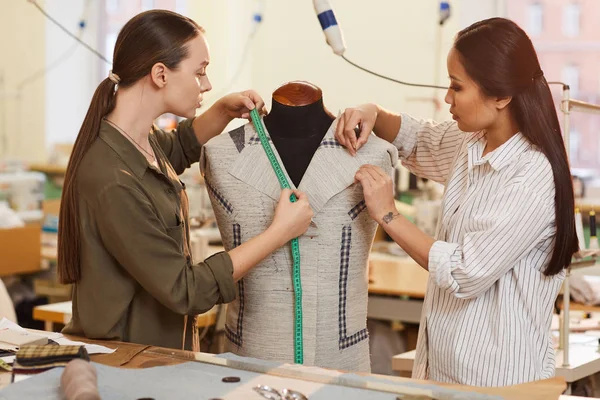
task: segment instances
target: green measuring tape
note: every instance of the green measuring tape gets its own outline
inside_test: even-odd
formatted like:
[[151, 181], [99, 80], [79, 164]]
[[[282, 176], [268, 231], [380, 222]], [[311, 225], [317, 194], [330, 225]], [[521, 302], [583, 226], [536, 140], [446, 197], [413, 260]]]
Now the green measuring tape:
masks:
[[[293, 261], [293, 284], [295, 299], [294, 332], [294, 356], [296, 364], [303, 364], [303, 323], [302, 300], [302, 291], [300, 271], [300, 255], [298, 238], [294, 238], [291, 242]], [[254, 108], [250, 113], [253, 124], [258, 134], [261, 144], [278, 179], [280, 185], [282, 189], [292, 189], [270, 145], [262, 124], [258, 111]], [[291, 202], [296, 202], [296, 197], [293, 193], [290, 198]]]

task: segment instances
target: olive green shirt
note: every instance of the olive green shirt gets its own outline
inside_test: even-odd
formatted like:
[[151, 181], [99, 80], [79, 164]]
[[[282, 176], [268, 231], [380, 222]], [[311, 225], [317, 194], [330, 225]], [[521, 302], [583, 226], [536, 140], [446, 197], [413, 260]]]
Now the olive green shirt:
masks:
[[[85, 155], [77, 172], [76, 180], [79, 210], [81, 243], [81, 279], [73, 287], [73, 317], [62, 332], [97, 339], [108, 339], [182, 349], [184, 316], [204, 313], [216, 304], [234, 300], [233, 266], [228, 253], [219, 253], [198, 264], [193, 263], [189, 249], [188, 205], [183, 183], [177, 177], [200, 158], [201, 147], [194, 134], [191, 120], [185, 120], [171, 134], [154, 128], [149, 138], [161, 170], [151, 165], [130, 141], [106, 121], [102, 121], [98, 137]], [[191, 349], [193, 318], [188, 318], [185, 342], [185, 349]]]

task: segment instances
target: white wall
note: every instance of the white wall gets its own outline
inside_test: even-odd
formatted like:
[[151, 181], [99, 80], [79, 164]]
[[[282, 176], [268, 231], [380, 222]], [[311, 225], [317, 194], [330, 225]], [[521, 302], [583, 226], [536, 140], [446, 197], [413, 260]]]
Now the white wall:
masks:
[[494, 17], [506, 17], [507, 9], [506, 0], [460, 0], [460, 7], [465, 11], [460, 14], [459, 23], [461, 29], [477, 21]]
[[[48, 21], [46, 25], [46, 50], [49, 60], [54, 60], [71, 50], [70, 56], [58, 67], [49, 73], [46, 79], [46, 87], [45, 98], [46, 102], [45, 141], [48, 148], [57, 143], [72, 143], [76, 137], [94, 92], [100, 81], [99, 69], [102, 65], [98, 57], [80, 45], [74, 45], [75, 41], [54, 25]], [[78, 32], [78, 24], [81, 18], [85, 19], [87, 26], [84, 30], [81, 39], [92, 47], [104, 52], [103, 42], [98, 39], [100, 8], [104, 1], [92, 0], [53, 0], [47, 2], [47, 12], [73, 33]], [[112, 56], [112, 50], [110, 54], [104, 54], [109, 60]]]
[[[262, 24], [251, 46], [244, 73], [234, 88], [255, 87], [270, 105], [270, 94], [280, 85], [291, 80], [308, 80], [323, 89], [325, 105], [335, 113], [340, 109], [366, 102], [376, 102], [397, 111], [405, 111], [424, 117], [432, 117], [435, 110], [433, 100], [434, 92], [443, 103], [444, 91], [406, 87], [385, 81], [354, 68], [334, 54], [326, 43], [311, 1], [283, 0], [266, 0]], [[371, 0], [366, 7], [365, 2], [333, 0], [332, 4], [345, 37], [347, 47], [346, 56], [354, 62], [397, 79], [421, 83], [435, 83], [435, 60], [439, 60], [438, 79], [441, 84], [447, 84], [446, 56], [459, 25], [458, 17], [451, 18], [443, 27], [441, 56], [436, 58], [436, 41], [438, 37], [438, 0], [423, 0], [411, 2], [392, 0]], [[243, 52], [256, 2], [241, 0], [216, 1], [202, 0], [190, 3], [189, 15], [206, 28], [212, 57], [209, 73], [216, 94], [225, 86]], [[455, 15], [460, 11], [460, 4], [453, 4]], [[447, 107], [443, 106], [442, 117], [447, 117]], [[208, 102], [215, 98], [207, 95]]]
[[[213, 86], [213, 90], [205, 95], [205, 102], [204, 107], [209, 107], [215, 100], [232, 91], [244, 90], [252, 87], [252, 67], [257, 41], [256, 37], [251, 41], [247, 40], [252, 28], [252, 14], [263, 1], [225, 0], [220, 1], [208, 0], [188, 0], [186, 15], [192, 18], [206, 30], [206, 36], [209, 43], [211, 58], [211, 63], [207, 71], [211, 82]], [[238, 79], [231, 81], [240, 65], [243, 65]], [[252, 46], [245, 52], [247, 43]]]
[[45, 151], [44, 145], [45, 85], [45, 79], [39, 79], [24, 87], [17, 94], [17, 90], [22, 82], [45, 65], [44, 18], [28, 1], [0, 0], [0, 25], [2, 29], [2, 40], [0, 40], [0, 107], [0, 159], [5, 158], [26, 160], [31, 161], [43, 159]]
[[[3, 37], [0, 46], [3, 56], [0, 62], [0, 80], [4, 79], [3, 95], [0, 95], [0, 157], [42, 162], [47, 160], [48, 150], [56, 143], [68, 143], [74, 141], [94, 91], [99, 81], [98, 68], [99, 60], [80, 45], [74, 46], [75, 41], [44, 17], [33, 5], [26, 1], [0, 0], [2, 11], [0, 15]], [[82, 39], [95, 48], [99, 48], [97, 20], [102, 1], [90, 0], [37, 1], [48, 13], [73, 33], [77, 33], [80, 19], [84, 16], [87, 24]], [[66, 61], [43, 74], [44, 69], [66, 56]], [[38, 78], [25, 85], [21, 85], [24, 80], [38, 74]], [[85, 4], [89, 5], [88, 12], [84, 13]]]

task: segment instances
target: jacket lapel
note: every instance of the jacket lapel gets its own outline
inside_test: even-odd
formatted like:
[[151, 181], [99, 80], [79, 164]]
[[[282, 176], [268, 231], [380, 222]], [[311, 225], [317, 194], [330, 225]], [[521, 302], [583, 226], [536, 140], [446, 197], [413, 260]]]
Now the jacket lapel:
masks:
[[[244, 126], [245, 139], [243, 148], [236, 160], [229, 169], [230, 174], [241, 181], [278, 202], [280, 196], [281, 190], [277, 177], [261, 144], [253, 125], [250, 123]], [[285, 169], [277, 151], [265, 129], [266, 134], [269, 139], [269, 143], [284, 172], [286, 178], [292, 187], [295, 188]]]
[[354, 176], [362, 164], [360, 156], [353, 157], [344, 147], [335, 140], [334, 135], [337, 119], [332, 124], [314, 155], [306, 171], [300, 184], [299, 189], [307, 194], [312, 208], [317, 215], [330, 199], [350, 186], [354, 184]]
[[[334, 136], [336, 121], [330, 127], [313, 157], [303, 177], [298, 189], [306, 193], [314, 211], [317, 215], [328, 201], [337, 194], [353, 184], [355, 174], [362, 164], [360, 155], [354, 157], [340, 144], [335, 140]], [[229, 173], [236, 178], [278, 202], [281, 190], [277, 177], [261, 145], [253, 125], [251, 123], [244, 126], [245, 142], [239, 156], [231, 167]], [[270, 145], [283, 170], [286, 177], [292, 188], [294, 187], [273, 143], [269, 140]], [[270, 138], [269, 133], [265, 129], [266, 136]]]

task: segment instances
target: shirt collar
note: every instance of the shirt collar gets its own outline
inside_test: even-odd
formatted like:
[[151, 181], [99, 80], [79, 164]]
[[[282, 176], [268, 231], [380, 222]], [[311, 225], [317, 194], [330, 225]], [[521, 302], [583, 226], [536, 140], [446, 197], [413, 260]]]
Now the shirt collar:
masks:
[[[103, 118], [100, 128], [99, 137], [110, 147], [115, 151], [136, 176], [141, 180], [146, 170], [151, 166], [142, 153], [136, 148], [134, 144]], [[159, 152], [154, 147], [151, 139], [149, 144], [151, 144], [157, 157]]]
[[495, 170], [498, 171], [507, 166], [516, 159], [523, 153], [531, 148], [531, 144], [521, 132], [518, 132], [495, 150], [483, 156], [482, 156], [486, 143], [485, 132], [478, 132], [470, 139], [468, 144], [469, 154], [469, 168], [487, 163]]

